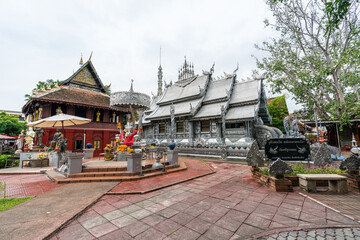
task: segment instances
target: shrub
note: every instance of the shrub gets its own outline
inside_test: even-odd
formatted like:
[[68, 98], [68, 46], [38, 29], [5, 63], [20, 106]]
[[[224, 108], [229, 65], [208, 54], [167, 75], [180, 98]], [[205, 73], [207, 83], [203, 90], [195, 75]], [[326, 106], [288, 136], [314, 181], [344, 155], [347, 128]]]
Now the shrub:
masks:
[[[4, 155], [0, 155], [0, 168], [4, 168], [5, 166], [6, 160], [8, 159], [8, 166], [12, 164], [12, 161], [15, 161], [15, 165], [17, 165], [19, 163], [19, 159], [15, 159], [18, 157], [13, 158], [12, 155], [8, 154], [2, 154]], [[11, 156], [11, 159], [8, 158], [10, 158]]]
[[[347, 173], [345, 169], [344, 171], [339, 169], [338, 166], [330, 164], [322, 166], [318, 166], [314, 165], [307, 167], [307, 164], [304, 164], [300, 162], [297, 163], [291, 164], [290, 164], [293, 170], [293, 174], [285, 174], [285, 176], [295, 176], [298, 174], [340, 174]], [[259, 170], [262, 174], [269, 175], [268, 171], [270, 170], [267, 167], [259, 169]]]

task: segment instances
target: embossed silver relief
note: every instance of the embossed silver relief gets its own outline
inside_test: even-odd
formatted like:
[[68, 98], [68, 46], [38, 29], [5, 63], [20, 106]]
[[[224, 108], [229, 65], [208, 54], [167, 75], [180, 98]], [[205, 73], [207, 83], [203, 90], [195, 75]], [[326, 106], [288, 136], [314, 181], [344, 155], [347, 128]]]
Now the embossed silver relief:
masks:
[[189, 134], [189, 143], [192, 143], [193, 139], [194, 132], [193, 134], [194, 131], [192, 130], [194, 130], [193, 127], [193, 122], [189, 121], [188, 122], [189, 132], [188, 130]]
[[211, 133], [216, 133], [217, 131], [217, 126], [215, 121], [211, 121]]
[[226, 129], [225, 114], [225, 109], [223, 105], [221, 106], [221, 110], [222, 126], [222, 142], [225, 143]]
[[170, 133], [170, 138], [172, 142], [175, 140], [176, 134], [176, 130], [175, 113], [175, 109], [173, 103], [170, 107], [170, 108], [171, 124], [170, 122], [171, 126]]
[[198, 134], [200, 133], [201, 129], [200, 123], [201, 122], [197, 121], [195, 123], [194, 121], [195, 127], [195, 133]]

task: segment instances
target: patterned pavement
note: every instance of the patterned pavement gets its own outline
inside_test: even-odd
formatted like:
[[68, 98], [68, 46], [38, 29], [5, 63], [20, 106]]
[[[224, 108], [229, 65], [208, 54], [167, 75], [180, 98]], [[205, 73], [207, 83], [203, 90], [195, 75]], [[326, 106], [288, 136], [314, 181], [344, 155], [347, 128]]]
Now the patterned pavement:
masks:
[[[290, 234], [309, 234], [309, 240], [314, 233], [305, 229], [317, 226], [320, 235], [322, 230], [330, 231], [327, 237], [331, 238], [331, 227], [343, 227], [334, 230], [336, 234], [350, 234], [348, 229], [350, 229], [356, 240], [358, 228], [345, 228], [344, 225], [358, 227], [358, 223], [295, 192], [291, 193], [277, 193], [255, 182], [251, 178], [249, 167], [240, 165], [210, 163], [218, 173], [209, 175], [159, 190], [144, 194], [107, 195], [102, 198], [80, 216], [55, 235], [52, 239], [187, 239], [245, 239], [257, 234], [263, 234], [258, 238], [271, 239], [291, 239]], [[139, 188], [146, 186], [146, 182], [139, 182]], [[280, 231], [280, 234], [274, 235], [273, 230]]]
[[187, 158], [181, 158], [182, 161], [184, 161], [188, 169], [185, 171], [177, 172], [166, 175], [163, 175], [144, 179], [135, 181], [131, 181], [123, 182], [117, 186], [113, 189], [112, 189], [111, 193], [118, 194], [134, 193], [145, 192], [154, 191], [152, 190], [158, 189], [192, 179], [209, 174], [213, 173], [213, 170], [206, 164], [199, 160], [195, 160]]
[[[26, 174], [22, 175], [0, 175], [0, 182], [2, 182], [2, 188], [6, 185], [5, 193], [7, 198], [20, 198], [32, 196], [37, 196], [43, 193], [51, 190], [58, 187], [62, 186], [62, 184], [56, 184], [51, 181], [46, 175], [42, 174]], [[0, 198], [4, 198], [4, 194], [1, 194], [0, 193]], [[3, 188], [1, 192], [3, 193]]]

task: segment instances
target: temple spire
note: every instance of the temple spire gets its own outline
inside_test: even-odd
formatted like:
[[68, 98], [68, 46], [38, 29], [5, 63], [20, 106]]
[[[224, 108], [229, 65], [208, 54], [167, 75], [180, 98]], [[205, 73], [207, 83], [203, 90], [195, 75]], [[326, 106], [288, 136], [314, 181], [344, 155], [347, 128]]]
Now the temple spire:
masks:
[[162, 93], [162, 82], [163, 74], [161, 64], [161, 46], [160, 48], [160, 56], [159, 61], [158, 76], [158, 89], [157, 96], [160, 96]]
[[193, 76], [194, 76], [194, 67], [193, 63], [187, 61], [186, 56], [184, 56], [184, 63], [182, 67], [181, 67], [179, 71], [178, 80], [181, 80], [189, 78]]
[[79, 64], [81, 67], [83, 65], [83, 61], [82, 54], [81, 52], [81, 58]]
[[131, 86], [129, 91], [132, 92], [134, 92], [133, 87], [133, 83], [134, 81], [135, 80], [131, 79]]

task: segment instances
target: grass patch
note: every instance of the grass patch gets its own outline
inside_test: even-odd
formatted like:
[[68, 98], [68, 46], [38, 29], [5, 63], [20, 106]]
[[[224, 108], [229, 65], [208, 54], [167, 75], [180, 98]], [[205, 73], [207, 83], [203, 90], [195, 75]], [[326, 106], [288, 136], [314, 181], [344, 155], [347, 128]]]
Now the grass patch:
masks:
[[[307, 164], [300, 163], [296, 163], [294, 164], [290, 164], [293, 170], [293, 174], [285, 174], [285, 176], [295, 176], [298, 174], [342, 174], [348, 172], [345, 170], [341, 170], [336, 166], [330, 164], [322, 166], [313, 166], [307, 167]], [[268, 175], [270, 174], [268, 173], [269, 169], [267, 168], [262, 168], [258, 170], [263, 174]]]
[[0, 212], [17, 205], [28, 200], [34, 198], [32, 197], [27, 197], [23, 198], [8, 198], [0, 199]]

